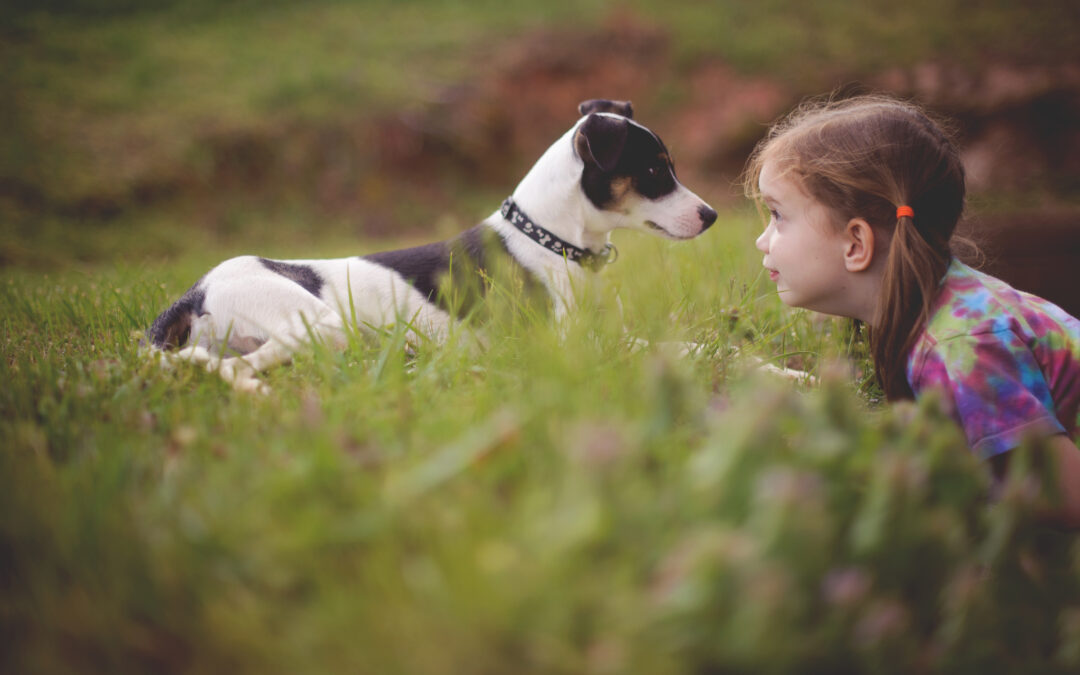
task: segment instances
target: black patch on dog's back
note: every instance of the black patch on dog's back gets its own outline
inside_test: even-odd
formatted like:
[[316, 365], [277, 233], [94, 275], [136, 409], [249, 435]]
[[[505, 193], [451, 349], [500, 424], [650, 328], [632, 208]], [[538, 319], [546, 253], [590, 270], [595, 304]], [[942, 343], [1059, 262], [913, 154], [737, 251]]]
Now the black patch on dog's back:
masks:
[[314, 296], [319, 297], [324, 283], [321, 277], [309, 266], [271, 260], [263, 258], [259, 258], [260, 263], [268, 269], [298, 284]]
[[[478, 225], [447, 241], [398, 250], [381, 252], [363, 256], [362, 259], [396, 271], [431, 302], [461, 318], [468, 314], [483, 297], [485, 289], [483, 275], [491, 270], [494, 256], [519, 268], [531, 287], [533, 280], [529, 273], [518, 265], [510, 254], [502, 237], [486, 226]], [[449, 274], [456, 296], [451, 299], [443, 292]]]
[[376, 253], [361, 258], [396, 271], [411, 284], [430, 301], [434, 302], [437, 296], [440, 280], [449, 268], [450, 250], [447, 242], [437, 242], [410, 248]]
[[201, 279], [171, 306], [160, 314], [147, 331], [147, 337], [153, 345], [161, 349], [174, 349], [185, 344], [190, 336], [191, 326], [193, 318], [204, 315], [203, 306], [205, 299], [205, 291], [200, 287]]
[[619, 196], [613, 186], [619, 180], [629, 180], [631, 189], [647, 199], [657, 199], [673, 192], [677, 185], [674, 169], [667, 148], [657, 136], [647, 129], [635, 123], [630, 123], [627, 136], [620, 156], [611, 171], [605, 171], [595, 164], [586, 162], [581, 179], [582, 188], [588, 199], [599, 209], [609, 209], [619, 202]]

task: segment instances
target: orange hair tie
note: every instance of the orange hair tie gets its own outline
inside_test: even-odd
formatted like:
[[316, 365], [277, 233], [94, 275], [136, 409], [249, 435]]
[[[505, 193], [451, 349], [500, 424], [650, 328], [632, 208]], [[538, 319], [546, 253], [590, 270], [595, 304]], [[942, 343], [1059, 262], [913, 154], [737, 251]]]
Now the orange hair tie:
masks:
[[914, 210], [909, 206], [904, 205], [897, 207], [896, 216], [898, 220], [903, 217], [914, 218]]

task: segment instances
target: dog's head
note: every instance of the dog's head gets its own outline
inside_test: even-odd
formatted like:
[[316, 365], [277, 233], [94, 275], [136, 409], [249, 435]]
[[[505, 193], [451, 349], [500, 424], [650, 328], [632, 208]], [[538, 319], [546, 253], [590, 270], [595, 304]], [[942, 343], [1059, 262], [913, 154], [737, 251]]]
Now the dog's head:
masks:
[[590, 203], [607, 216], [614, 226], [651, 231], [673, 239], [685, 239], [697, 236], [714, 223], [717, 214], [710, 206], [678, 181], [671, 158], [665, 145], [652, 131], [632, 120], [631, 103], [598, 99], [584, 102], [578, 108], [583, 117], [573, 136], [574, 151], [584, 164], [580, 181], [582, 190]]

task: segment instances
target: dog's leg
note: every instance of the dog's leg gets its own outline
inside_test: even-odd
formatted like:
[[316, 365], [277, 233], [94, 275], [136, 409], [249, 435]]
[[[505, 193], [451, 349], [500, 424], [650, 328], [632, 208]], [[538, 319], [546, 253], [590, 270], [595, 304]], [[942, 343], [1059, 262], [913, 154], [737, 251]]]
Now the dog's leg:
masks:
[[[207, 290], [202, 314], [193, 322], [191, 338], [187, 346], [165, 357], [162, 362], [190, 361], [220, 375], [238, 390], [264, 392], [269, 390], [256, 377], [257, 373], [276, 364], [289, 361], [293, 351], [314, 341], [323, 342], [333, 348], [343, 348], [346, 343], [346, 331], [342, 316], [328, 304], [292, 281], [275, 276], [244, 277], [211, 284]], [[229, 356], [230, 351], [234, 354], [241, 352], [241, 356]]]
[[276, 340], [269, 340], [260, 347], [247, 355], [222, 359], [215, 364], [208, 364], [208, 369], [216, 370], [220, 376], [232, 385], [234, 389], [241, 391], [265, 394], [270, 392], [270, 388], [256, 377], [256, 373], [278, 364], [286, 363], [291, 360], [293, 349], [286, 346]]
[[184, 348], [172, 354], [167, 354], [168, 358], [161, 360], [163, 364], [171, 364], [177, 361], [185, 361], [199, 365], [205, 365], [215, 360], [215, 357], [204, 346], [196, 344]]
[[[159, 364], [163, 369], [171, 370], [177, 362], [186, 362], [205, 367], [209, 372], [219, 372], [236, 390], [263, 393], [268, 393], [268, 389], [254, 376], [254, 370], [237, 357], [224, 358], [214, 355], [205, 347], [201, 345], [192, 345], [175, 352], [168, 352], [158, 351], [157, 355]], [[265, 357], [262, 361], [266, 363]]]
[[215, 370], [237, 390], [260, 393], [269, 393], [269, 388], [257, 378], [256, 374], [276, 365], [289, 362], [294, 351], [314, 341], [321, 342], [334, 349], [343, 349], [347, 343], [346, 330], [342, 317], [327, 305], [316, 299], [308, 302], [310, 313], [301, 311], [288, 318], [287, 328], [272, 337], [255, 350], [245, 355], [226, 358], [216, 362], [212, 360], [206, 364], [208, 369]]
[[172, 371], [177, 363], [184, 362], [202, 366], [215, 362], [216, 357], [205, 347], [199, 344], [193, 344], [176, 351], [166, 351], [155, 347], [148, 351], [151, 358], [155, 360], [158, 366], [164, 370]]

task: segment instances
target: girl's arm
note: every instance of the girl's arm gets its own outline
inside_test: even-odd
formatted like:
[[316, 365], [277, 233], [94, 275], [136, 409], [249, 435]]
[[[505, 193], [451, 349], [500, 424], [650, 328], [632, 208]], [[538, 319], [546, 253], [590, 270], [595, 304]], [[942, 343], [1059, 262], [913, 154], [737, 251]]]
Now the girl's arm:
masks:
[[1060, 504], [1057, 509], [1049, 514], [1052, 519], [1061, 523], [1070, 528], [1080, 528], [1080, 450], [1069, 437], [1063, 434], [1053, 435], [1049, 440], [1048, 448], [1057, 467], [1058, 489], [1061, 499]]
[[[1055, 434], [1047, 438], [1043, 449], [1047, 454], [1042, 457], [1052, 460], [1056, 469], [1057, 483], [1057, 492], [1060, 498], [1053, 508], [1047, 507], [1041, 513], [1051, 523], [1073, 529], [1080, 529], [1080, 450], [1066, 434]], [[1011, 451], [992, 456], [989, 460], [994, 473], [999, 479], [1004, 478], [1009, 469], [1009, 464], [1013, 455]]]

